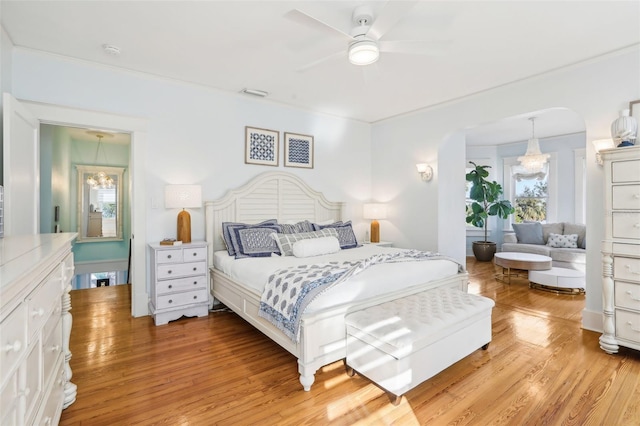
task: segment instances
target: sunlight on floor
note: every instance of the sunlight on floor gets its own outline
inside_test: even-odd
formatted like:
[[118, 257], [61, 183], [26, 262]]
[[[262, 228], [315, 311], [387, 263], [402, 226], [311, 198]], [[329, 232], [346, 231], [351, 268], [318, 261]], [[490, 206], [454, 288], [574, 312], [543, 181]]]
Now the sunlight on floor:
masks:
[[515, 311], [511, 313], [513, 328], [516, 335], [517, 339], [539, 346], [546, 347], [550, 344], [549, 338], [550, 334], [550, 330], [546, 319], [525, 314], [524, 314]]

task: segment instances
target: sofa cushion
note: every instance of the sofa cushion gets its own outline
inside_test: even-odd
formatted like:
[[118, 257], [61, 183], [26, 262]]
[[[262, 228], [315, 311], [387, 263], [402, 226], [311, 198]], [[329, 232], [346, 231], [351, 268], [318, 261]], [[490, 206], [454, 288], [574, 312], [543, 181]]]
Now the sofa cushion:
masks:
[[517, 239], [518, 243], [525, 244], [537, 244], [544, 245], [542, 226], [540, 223], [536, 222], [535, 223], [531, 223], [513, 224], [512, 226], [516, 234]]
[[562, 223], [544, 223], [546, 224], [542, 224], [543, 236], [544, 245], [548, 243], [549, 235], [552, 233], [559, 234], [563, 234], [564, 224]]
[[518, 252], [536, 254], [547, 256], [551, 256], [550, 255], [552, 248], [545, 245], [537, 244], [506, 243], [502, 244], [502, 252]]
[[577, 243], [577, 247], [584, 249], [586, 248], [585, 240], [586, 238], [586, 226], [581, 224], [564, 223], [563, 234], [565, 235], [574, 234], [578, 235]]

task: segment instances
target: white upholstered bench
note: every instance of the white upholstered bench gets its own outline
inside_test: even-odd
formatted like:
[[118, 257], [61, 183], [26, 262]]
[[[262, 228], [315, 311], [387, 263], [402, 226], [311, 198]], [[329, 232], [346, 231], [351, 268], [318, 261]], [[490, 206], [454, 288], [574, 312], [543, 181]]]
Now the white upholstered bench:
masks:
[[481, 347], [486, 350], [491, 339], [491, 312], [495, 303], [492, 299], [467, 293], [451, 288], [438, 288], [415, 294], [350, 313], [346, 316], [347, 342], [346, 370], [351, 377], [356, 372], [366, 377], [391, 394], [394, 404], [398, 404], [403, 394]]

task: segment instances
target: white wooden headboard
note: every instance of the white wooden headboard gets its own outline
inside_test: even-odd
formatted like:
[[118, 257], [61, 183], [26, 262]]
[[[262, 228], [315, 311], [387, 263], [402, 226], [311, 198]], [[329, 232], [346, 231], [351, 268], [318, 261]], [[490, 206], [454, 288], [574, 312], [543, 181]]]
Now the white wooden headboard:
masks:
[[286, 222], [308, 220], [315, 222], [330, 220], [342, 220], [344, 202], [329, 202], [323, 194], [312, 189], [305, 182], [295, 175], [284, 172], [266, 172], [257, 176], [241, 187], [231, 190], [220, 199], [212, 201], [205, 201], [205, 237], [209, 248], [208, 265], [213, 266], [213, 251], [226, 249], [222, 238], [222, 222], [256, 223], [264, 220], [276, 218], [280, 222]]

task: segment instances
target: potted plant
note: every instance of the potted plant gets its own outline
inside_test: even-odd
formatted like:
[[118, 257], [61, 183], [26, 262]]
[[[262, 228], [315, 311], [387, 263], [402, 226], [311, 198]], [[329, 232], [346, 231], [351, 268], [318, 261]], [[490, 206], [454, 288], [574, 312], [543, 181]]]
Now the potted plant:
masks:
[[487, 169], [491, 166], [481, 165], [470, 162], [475, 168], [466, 174], [466, 181], [471, 182], [470, 197], [474, 201], [467, 210], [466, 222], [471, 224], [476, 227], [484, 228], [484, 241], [473, 241], [473, 253], [477, 260], [482, 261], [491, 261], [496, 251], [496, 242], [487, 241], [487, 224], [489, 216], [496, 216], [505, 219], [515, 211], [509, 200], [499, 199], [503, 193], [502, 186], [495, 181], [491, 181], [487, 180], [489, 173]]

